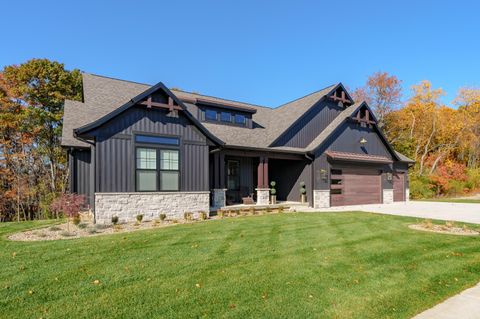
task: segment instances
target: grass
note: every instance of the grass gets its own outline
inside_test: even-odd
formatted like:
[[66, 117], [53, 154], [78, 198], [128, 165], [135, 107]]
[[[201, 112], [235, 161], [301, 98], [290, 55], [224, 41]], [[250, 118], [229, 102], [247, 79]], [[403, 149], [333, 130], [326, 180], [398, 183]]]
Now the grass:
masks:
[[477, 283], [480, 279], [480, 238], [447, 235], [415, 231], [406, 227], [416, 219], [354, 212], [350, 213], [282, 214], [228, 219], [90, 238], [48, 242], [11, 242], [4, 238], [10, 233], [32, 227], [38, 223], [8, 223], [0, 225], [0, 318], [188, 318], [209, 317], [242, 318], [248, 317], [267, 318], [408, 318]]
[[458, 203], [463, 203], [480, 204], [480, 199], [471, 199], [453, 198], [436, 198], [432, 199], [422, 199], [417, 201], [443, 202]]

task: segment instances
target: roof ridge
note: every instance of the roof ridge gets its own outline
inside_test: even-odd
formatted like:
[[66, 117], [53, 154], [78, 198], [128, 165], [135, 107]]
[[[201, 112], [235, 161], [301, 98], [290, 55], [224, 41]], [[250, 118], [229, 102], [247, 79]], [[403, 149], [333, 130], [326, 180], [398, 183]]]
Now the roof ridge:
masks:
[[333, 87], [338, 85], [341, 83], [337, 83], [325, 87], [316, 91], [310, 93], [298, 98], [292, 100], [281, 105], [276, 107], [275, 109], [279, 109], [287, 105], [292, 103], [310, 96], [314, 94], [318, 93], [327, 89], [331, 87]]
[[220, 99], [229, 102], [231, 102], [243, 104], [258, 107], [272, 109], [272, 108], [267, 106], [255, 104], [254, 103], [244, 102], [236, 100], [229, 99], [216, 96], [208, 95], [195, 92], [191, 92], [176, 88], [170, 88], [170, 90], [175, 91], [181, 92], [183, 93], [192, 94], [204, 97], [211, 98]]
[[113, 77], [102, 75], [97, 74], [93, 73], [86, 72], [82, 72], [82, 74], [90, 75], [107, 79], [119, 81], [123, 82], [136, 84], [143, 85], [151, 87], [154, 85], [146, 83], [145, 83], [128, 80], [121, 79]]

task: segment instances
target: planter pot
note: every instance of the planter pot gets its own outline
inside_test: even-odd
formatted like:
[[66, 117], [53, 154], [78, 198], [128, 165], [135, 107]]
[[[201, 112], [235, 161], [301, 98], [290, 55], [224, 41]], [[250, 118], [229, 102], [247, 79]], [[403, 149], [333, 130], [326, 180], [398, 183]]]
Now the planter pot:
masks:
[[271, 204], [275, 205], [276, 203], [276, 195], [271, 195]]
[[308, 201], [307, 200], [306, 194], [301, 194], [301, 203], [304, 204]]

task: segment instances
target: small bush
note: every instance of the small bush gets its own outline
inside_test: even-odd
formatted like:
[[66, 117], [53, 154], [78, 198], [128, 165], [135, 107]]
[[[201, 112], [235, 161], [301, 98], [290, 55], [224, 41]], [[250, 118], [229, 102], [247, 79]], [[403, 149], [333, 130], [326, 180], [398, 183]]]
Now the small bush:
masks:
[[447, 228], [451, 228], [455, 227], [455, 225], [454, 221], [446, 221], [445, 225], [446, 225]]
[[185, 212], [184, 215], [184, 219], [187, 221], [189, 221], [193, 220], [193, 213], [189, 212]]
[[432, 229], [433, 227], [433, 225], [432, 220], [428, 219], [424, 220], [422, 223], [423, 227], [427, 228], [428, 229]]
[[217, 210], [217, 216], [220, 218], [224, 218], [225, 216], [225, 214], [223, 210]]
[[427, 177], [423, 176], [412, 176], [410, 180], [410, 194], [412, 199], [422, 199], [431, 198], [435, 196], [435, 192], [431, 188], [432, 186], [429, 179]]
[[255, 215], [255, 208], [254, 207], [250, 207], [249, 210], [248, 215]]
[[48, 229], [51, 231], [59, 231], [62, 229], [60, 227], [56, 226], [52, 226]]
[[78, 214], [76, 215], [72, 218], [72, 223], [77, 226], [81, 223], [81, 219], [79, 215]]
[[157, 226], [162, 222], [158, 219], [154, 219], [153, 222], [153, 226]]
[[160, 220], [163, 221], [166, 219], [166, 214], [162, 213], [159, 215]]
[[285, 211], [285, 207], [283, 206], [279, 206], [278, 209], [279, 214], [280, 213], [284, 213]]
[[114, 227], [114, 231], [116, 232], [122, 230], [122, 226], [118, 224], [115, 224]]
[[137, 222], [140, 222], [138, 223], [142, 222], [144, 215], [142, 214], [138, 214], [137, 216], [136, 214], [136, 218]]
[[177, 219], [173, 219], [172, 222], [173, 224], [177, 224], [179, 221]]
[[84, 229], [89, 225], [86, 223], [80, 223], [77, 225], [79, 227], [77, 228]]
[[119, 221], [119, 220], [118, 216], [112, 216], [111, 221], [113, 225], [117, 225]]
[[209, 217], [208, 216], [206, 212], [201, 212], [200, 211], [199, 216], [201, 220], [205, 220]]

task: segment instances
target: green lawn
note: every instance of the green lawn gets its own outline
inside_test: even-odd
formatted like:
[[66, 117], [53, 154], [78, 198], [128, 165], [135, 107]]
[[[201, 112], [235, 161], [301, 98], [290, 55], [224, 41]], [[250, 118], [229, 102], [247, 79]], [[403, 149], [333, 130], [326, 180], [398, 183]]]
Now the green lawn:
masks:
[[418, 201], [420, 201], [442, 202], [461, 203], [467, 203], [478, 204], [480, 203], [480, 199], [470, 199], [452, 198], [437, 198], [433, 199], [422, 199]]
[[6, 234], [30, 227], [36, 223], [7, 223], [0, 226], [0, 318], [174, 318], [222, 317], [229, 318], [409, 318], [415, 314], [480, 281], [480, 238], [445, 235], [410, 230], [407, 225], [416, 219], [361, 213], [338, 213], [304, 214], [300, 213], [226, 219], [130, 233], [54, 242], [12, 242], [5, 239]]

